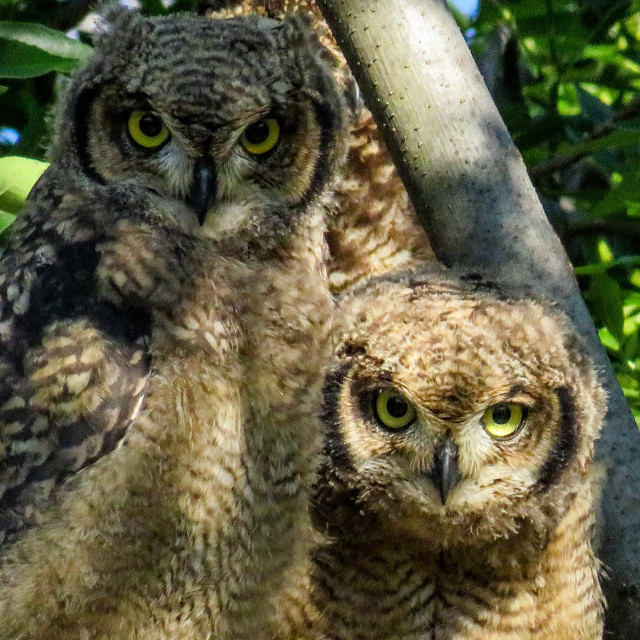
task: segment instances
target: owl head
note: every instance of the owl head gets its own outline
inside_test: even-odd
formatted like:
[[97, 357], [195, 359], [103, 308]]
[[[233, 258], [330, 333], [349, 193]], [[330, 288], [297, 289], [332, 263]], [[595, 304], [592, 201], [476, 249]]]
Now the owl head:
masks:
[[286, 231], [292, 219], [321, 193], [344, 149], [342, 96], [335, 89], [326, 53], [306, 22], [299, 15], [278, 21], [254, 15], [216, 21], [189, 15], [149, 18], [121, 9], [107, 14], [91, 60], [72, 81], [59, 120], [57, 142], [52, 152], [54, 165], [94, 189], [104, 186], [140, 194], [154, 203], [152, 207], [180, 229], [213, 237], [229, 236], [248, 229], [253, 236]]
[[364, 526], [417, 539], [442, 550], [457, 545], [481, 545], [527, 532], [543, 545], [591, 469], [594, 443], [603, 417], [605, 400], [592, 365], [563, 314], [549, 304], [525, 297], [509, 295], [479, 281], [434, 273], [379, 280], [344, 296], [341, 303], [345, 324], [337, 364], [326, 380], [324, 417], [327, 427], [325, 458], [316, 497], [316, 510], [320, 525], [338, 521], [340, 510], [349, 512], [349, 527], [362, 515]]

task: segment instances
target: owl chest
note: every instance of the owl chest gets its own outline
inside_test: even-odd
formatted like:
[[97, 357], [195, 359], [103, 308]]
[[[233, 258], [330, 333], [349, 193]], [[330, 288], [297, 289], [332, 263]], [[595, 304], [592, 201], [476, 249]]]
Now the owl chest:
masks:
[[288, 564], [295, 541], [286, 536], [293, 527], [296, 513], [283, 517], [291, 503], [291, 493], [279, 495], [275, 483], [265, 489], [265, 459], [270, 460], [272, 474], [283, 473], [283, 465], [267, 444], [262, 452], [256, 452], [247, 434], [253, 416], [243, 398], [242, 369], [239, 365], [211, 366], [201, 354], [164, 365], [153, 373], [149, 385], [148, 405], [145, 417], [144, 448], [151, 440], [157, 456], [153, 463], [156, 486], [172, 488], [164, 497], [163, 511], [172, 513], [171, 528], [166, 544], [167, 571], [157, 562], [167, 593], [164, 597], [169, 605], [168, 617], [185, 607], [185, 593], [194, 601], [187, 603], [194, 616], [204, 624], [204, 617], [216, 617], [235, 608], [234, 602], [252, 599], [251, 593], [272, 574], [278, 576], [277, 566]]
[[314, 579], [314, 590], [318, 608], [322, 612], [327, 628], [327, 635], [342, 640], [393, 640], [397, 639], [432, 640], [436, 638], [434, 626], [442, 604], [434, 571], [418, 571], [409, 559], [393, 558], [389, 552], [382, 549], [370, 555], [365, 551], [348, 549], [338, 544], [331, 548], [326, 548], [317, 555]]
[[575, 619], [568, 613], [576, 607], [554, 597], [554, 586], [540, 577], [498, 581], [452, 569], [450, 564], [445, 571], [438, 560], [418, 562], [390, 554], [380, 554], [358, 559], [337, 553], [332, 556], [322, 555], [318, 559], [315, 585], [319, 608], [323, 611], [330, 636], [346, 640], [489, 640], [497, 637], [507, 640], [578, 638], [597, 639], [598, 626], [595, 620]]

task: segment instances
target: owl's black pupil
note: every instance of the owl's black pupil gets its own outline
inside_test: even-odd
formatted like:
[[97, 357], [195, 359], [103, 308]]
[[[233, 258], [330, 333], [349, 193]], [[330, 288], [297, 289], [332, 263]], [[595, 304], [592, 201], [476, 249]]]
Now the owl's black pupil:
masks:
[[163, 128], [163, 122], [158, 116], [151, 114], [146, 114], [140, 118], [139, 125], [140, 130], [146, 137], [154, 137], [160, 134]]
[[390, 397], [387, 401], [386, 408], [389, 414], [394, 418], [402, 418], [407, 414], [408, 410], [408, 406], [406, 402], [399, 398], [395, 397]]
[[249, 126], [245, 131], [245, 136], [248, 141], [253, 144], [259, 144], [264, 142], [269, 138], [270, 128], [266, 121], [259, 121]]
[[500, 406], [493, 409], [492, 418], [495, 423], [500, 425], [505, 424], [509, 422], [511, 418], [511, 409], [507, 406]]

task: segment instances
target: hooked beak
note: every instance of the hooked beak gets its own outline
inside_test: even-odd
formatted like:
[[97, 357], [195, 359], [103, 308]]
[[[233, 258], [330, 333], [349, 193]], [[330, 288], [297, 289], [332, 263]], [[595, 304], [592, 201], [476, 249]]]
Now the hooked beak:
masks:
[[449, 434], [445, 438], [437, 443], [434, 453], [434, 462], [431, 477], [439, 492], [442, 504], [445, 505], [449, 493], [457, 484], [461, 478], [458, 463], [458, 447]]
[[214, 165], [203, 159], [198, 159], [194, 167], [192, 189], [188, 196], [188, 202], [196, 212], [200, 226], [204, 224], [207, 213], [216, 197], [217, 191], [217, 173]]

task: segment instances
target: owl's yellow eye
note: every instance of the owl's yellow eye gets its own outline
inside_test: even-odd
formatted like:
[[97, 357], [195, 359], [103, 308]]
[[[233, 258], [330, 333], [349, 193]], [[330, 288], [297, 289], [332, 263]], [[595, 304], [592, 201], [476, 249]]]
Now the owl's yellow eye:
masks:
[[150, 111], [135, 110], [130, 114], [128, 122], [128, 130], [131, 137], [135, 143], [147, 149], [156, 149], [160, 147], [169, 139], [170, 135], [169, 129], [158, 115]]
[[489, 407], [484, 413], [481, 420], [487, 432], [493, 437], [499, 439], [507, 438], [515, 434], [524, 422], [525, 414], [525, 410], [522, 405], [515, 403], [501, 403]]
[[380, 392], [374, 399], [374, 411], [377, 418], [384, 427], [395, 430], [404, 428], [413, 423], [416, 417], [416, 411], [414, 406], [402, 395], [396, 391], [387, 389]]
[[240, 137], [240, 143], [246, 151], [253, 155], [261, 155], [269, 152], [275, 147], [280, 138], [280, 125], [277, 119], [273, 118], [266, 118], [253, 123], [247, 127]]

